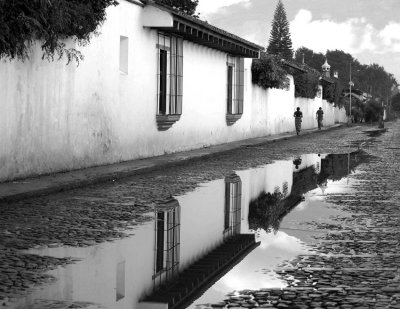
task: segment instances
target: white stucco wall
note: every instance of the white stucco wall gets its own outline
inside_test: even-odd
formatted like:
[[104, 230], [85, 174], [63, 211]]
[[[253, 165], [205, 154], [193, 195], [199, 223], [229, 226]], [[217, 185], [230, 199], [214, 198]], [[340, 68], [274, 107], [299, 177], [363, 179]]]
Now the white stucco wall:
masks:
[[[53, 172], [64, 171], [187, 150], [248, 138], [294, 131], [293, 111], [300, 104], [304, 114], [304, 128], [316, 127], [315, 109], [318, 104], [312, 100], [294, 99], [293, 86], [287, 91], [274, 89], [264, 90], [251, 84], [251, 59], [245, 60], [245, 96], [243, 117], [230, 127], [226, 123], [226, 89], [227, 79], [226, 66], [227, 54], [219, 51], [186, 41], [183, 47], [184, 64], [183, 73], [183, 112], [180, 120], [167, 131], [158, 131], [156, 122], [157, 102], [157, 31], [144, 27], [144, 9], [140, 6], [120, 0], [120, 6], [108, 8], [106, 21], [100, 30], [100, 35], [93, 38], [88, 46], [78, 47], [86, 57], [77, 67], [74, 63], [66, 65], [65, 60], [50, 62], [41, 59], [42, 53], [39, 46], [33, 46], [31, 58], [23, 62], [17, 60], [0, 62], [0, 100], [3, 110], [0, 116], [0, 181], [4, 181]], [[128, 37], [128, 74], [119, 72], [119, 56], [120, 36]], [[73, 42], [68, 42], [69, 46], [74, 47]]]
[[180, 247], [180, 272], [186, 268], [217, 247], [223, 242], [225, 203], [225, 184], [224, 180], [217, 180], [202, 185], [192, 192], [182, 196], [177, 197], [178, 201], [181, 206]]
[[[24, 62], [18, 61], [4, 62], [0, 63], [0, 82], [5, 87], [0, 87], [0, 100], [4, 111], [0, 115], [0, 138], [2, 146], [0, 150], [0, 181], [33, 175], [73, 169], [127, 160], [147, 154], [155, 154], [154, 147], [155, 141], [146, 132], [156, 132], [154, 117], [156, 109], [153, 98], [156, 91], [155, 75], [148, 72], [156, 72], [155, 49], [155, 40], [156, 32], [141, 27], [140, 16], [143, 9], [139, 6], [122, 1], [119, 6], [108, 10], [107, 21], [101, 29], [101, 35], [93, 38], [88, 46], [79, 48], [86, 57], [78, 67], [73, 63], [67, 66], [64, 61], [49, 62], [41, 59], [42, 53], [38, 46], [33, 48], [31, 59]], [[120, 35], [127, 36], [129, 40], [129, 74], [120, 74], [119, 69], [119, 45]]]
[[[80, 261], [63, 267], [59, 267], [49, 272], [50, 275], [54, 276], [57, 280], [39, 289], [35, 289], [28, 295], [11, 306], [12, 309], [37, 307], [37, 300], [64, 301], [80, 301], [99, 304], [99, 308], [116, 309], [137, 309], [140, 300], [152, 292], [154, 283], [152, 277], [154, 273], [154, 222], [149, 222], [135, 228], [134, 236], [85, 248], [63, 247], [30, 250], [30, 253], [47, 256], [61, 257], [74, 257]], [[125, 264], [123, 275], [124, 279], [124, 298], [116, 300], [117, 275], [117, 265], [121, 262]], [[155, 309], [163, 307], [151, 307]]]

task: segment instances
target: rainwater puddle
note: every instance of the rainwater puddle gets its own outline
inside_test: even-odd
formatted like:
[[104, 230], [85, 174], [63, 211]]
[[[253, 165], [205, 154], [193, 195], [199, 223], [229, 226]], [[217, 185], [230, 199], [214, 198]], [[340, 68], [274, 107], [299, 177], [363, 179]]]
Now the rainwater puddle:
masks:
[[[80, 308], [140, 309], [153, 308], [168, 308], [162, 303], [174, 303], [176, 308], [208, 308], [208, 304], [221, 301], [230, 293], [246, 289], [279, 288], [285, 287], [286, 283], [279, 278], [273, 270], [300, 254], [313, 254], [310, 246], [321, 231], [316, 231], [309, 222], [332, 222], [332, 218], [347, 216], [339, 208], [326, 202], [324, 196], [350, 190], [347, 175], [354, 172], [361, 159], [357, 153], [338, 155], [326, 155], [308, 154], [286, 161], [279, 161], [253, 169], [231, 172], [223, 179], [202, 184], [192, 192], [172, 199], [154, 210], [154, 220], [134, 228], [131, 232], [133, 236], [111, 242], [84, 248], [65, 247], [30, 250], [34, 254], [62, 257], [70, 256], [79, 259], [76, 263], [48, 272], [57, 280], [35, 290], [32, 294], [19, 302], [14, 308], [57, 308], [55, 304], [70, 304], [82, 301]], [[164, 291], [159, 291], [161, 285]]]
[[366, 134], [370, 137], [378, 137], [380, 136], [388, 130], [386, 129], [370, 129], [362, 132]]

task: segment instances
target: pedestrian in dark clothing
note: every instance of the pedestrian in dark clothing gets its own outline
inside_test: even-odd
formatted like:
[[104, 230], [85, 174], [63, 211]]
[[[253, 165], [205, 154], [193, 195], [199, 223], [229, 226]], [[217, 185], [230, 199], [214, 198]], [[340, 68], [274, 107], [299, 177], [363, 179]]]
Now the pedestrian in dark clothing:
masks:
[[323, 124], [322, 122], [323, 118], [323, 111], [321, 107], [320, 106], [316, 113], [316, 117], [318, 122], [318, 129], [320, 130], [322, 128]]
[[302, 119], [303, 115], [302, 112], [301, 112], [299, 107], [296, 108], [298, 109], [294, 112], [295, 122], [295, 126], [297, 135], [299, 135], [301, 128]]

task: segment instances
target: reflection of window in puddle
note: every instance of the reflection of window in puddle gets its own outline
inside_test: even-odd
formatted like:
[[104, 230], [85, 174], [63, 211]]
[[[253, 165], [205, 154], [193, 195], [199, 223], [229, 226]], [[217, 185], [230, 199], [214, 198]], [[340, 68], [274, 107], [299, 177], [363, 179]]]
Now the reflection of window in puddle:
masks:
[[284, 196], [287, 196], [289, 192], [288, 188], [289, 188], [288, 182], [286, 181], [285, 181], [282, 186], [282, 192]]
[[316, 173], [320, 173], [321, 169], [320, 164], [318, 161], [316, 164], [316, 168], [315, 169]]
[[116, 284], [116, 301], [118, 301], [124, 298], [125, 296], [125, 261], [122, 261], [117, 264]]
[[176, 199], [173, 199], [165, 203], [156, 207], [155, 212], [155, 247], [154, 270], [154, 287], [167, 280], [167, 281], [172, 279], [177, 275], [179, 270], [180, 252], [179, 250], [180, 246], [180, 205]]
[[225, 239], [240, 233], [241, 215], [241, 203], [242, 187], [242, 183], [240, 177], [234, 173], [225, 178], [225, 207], [224, 230], [223, 234]]

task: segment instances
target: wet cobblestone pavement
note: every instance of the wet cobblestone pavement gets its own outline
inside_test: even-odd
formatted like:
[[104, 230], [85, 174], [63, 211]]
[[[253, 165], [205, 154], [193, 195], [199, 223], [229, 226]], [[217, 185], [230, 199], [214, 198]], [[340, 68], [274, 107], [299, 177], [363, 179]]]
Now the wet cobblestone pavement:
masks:
[[249, 308], [400, 308], [400, 236], [399, 232], [400, 220], [400, 202], [399, 198], [400, 182], [399, 171], [400, 132], [397, 124], [375, 141], [366, 141], [359, 145], [372, 156], [366, 163], [360, 165], [357, 173], [350, 175], [351, 190], [347, 193], [327, 195], [327, 200], [353, 215], [343, 218], [335, 224], [326, 225], [314, 222], [309, 225], [316, 230], [327, 231], [323, 236], [318, 236], [314, 245], [312, 254], [299, 256], [275, 271], [287, 282], [288, 287], [282, 290], [272, 289], [253, 291], [243, 291], [233, 294], [223, 302], [211, 307]]
[[[328, 196], [328, 201], [354, 214], [329, 226], [317, 223], [312, 224], [312, 228], [327, 231], [326, 235], [317, 239], [314, 246], [315, 254], [300, 257], [290, 262], [292, 267], [278, 270], [280, 275], [288, 282], [289, 288], [282, 290], [244, 291], [213, 307], [256, 308], [400, 308], [400, 260], [398, 227], [400, 222], [399, 201], [400, 180], [399, 176], [400, 122], [389, 125], [389, 131], [381, 136], [369, 137], [360, 131], [367, 127], [353, 127], [323, 132], [262, 145], [245, 147], [192, 162], [187, 162], [115, 182], [13, 203], [0, 204], [0, 305], [5, 306], [30, 291], [34, 287], [53, 279], [45, 274], [48, 269], [74, 262], [71, 258], [58, 259], [25, 254], [24, 249], [65, 246], [83, 247], [127, 236], [126, 229], [147, 220], [146, 214], [157, 201], [164, 201], [169, 198], [193, 190], [199, 183], [222, 178], [232, 171], [254, 167], [280, 159], [288, 159], [306, 153], [345, 153], [361, 148], [374, 157], [358, 167], [359, 173], [351, 175], [354, 192]], [[43, 304], [43, 308], [82, 308], [85, 304]]]

